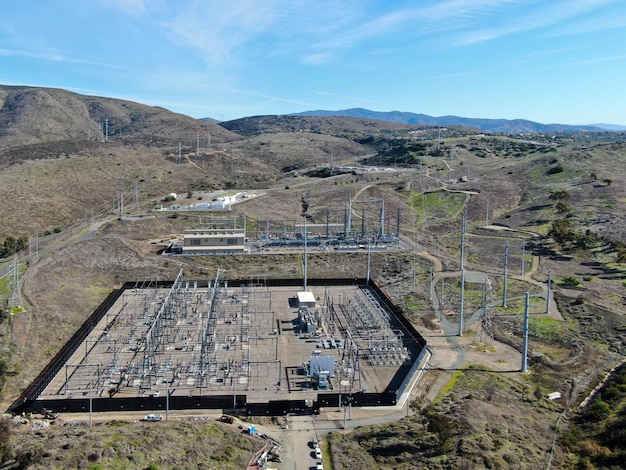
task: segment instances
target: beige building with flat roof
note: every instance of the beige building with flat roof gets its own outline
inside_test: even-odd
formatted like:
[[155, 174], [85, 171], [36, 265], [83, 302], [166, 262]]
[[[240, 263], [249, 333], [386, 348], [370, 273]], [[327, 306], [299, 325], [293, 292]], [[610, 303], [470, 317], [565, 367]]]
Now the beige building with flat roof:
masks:
[[246, 252], [245, 241], [245, 229], [191, 229], [185, 231], [184, 236], [182, 250], [183, 254], [192, 255], [233, 254], [240, 254]]

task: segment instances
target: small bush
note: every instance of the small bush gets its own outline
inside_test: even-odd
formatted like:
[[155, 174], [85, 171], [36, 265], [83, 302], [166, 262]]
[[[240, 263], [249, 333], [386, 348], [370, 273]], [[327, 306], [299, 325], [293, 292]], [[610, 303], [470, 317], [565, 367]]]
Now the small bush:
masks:
[[563, 166], [559, 164], [556, 165], [548, 169], [546, 172], [547, 175], [552, 175], [560, 173], [562, 173], [564, 170]]
[[565, 277], [564, 277], [561, 283], [563, 286], [568, 287], [575, 287], [581, 284], [580, 283], [580, 282], [576, 277], [572, 276], [567, 276]]

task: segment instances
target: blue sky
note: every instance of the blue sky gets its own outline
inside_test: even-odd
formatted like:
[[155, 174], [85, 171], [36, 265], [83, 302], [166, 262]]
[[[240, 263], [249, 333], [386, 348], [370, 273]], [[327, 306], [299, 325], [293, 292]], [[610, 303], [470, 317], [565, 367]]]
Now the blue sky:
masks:
[[380, 111], [405, 111], [439, 116], [448, 115], [481, 118], [523, 118], [545, 123], [585, 124], [600, 123], [626, 124], [626, 2], [622, 0], [238, 0], [0, 0], [0, 84], [54, 87], [85, 94], [127, 99], [161, 107], [192, 116], [229, 120], [252, 115], [281, 114], [320, 109], [336, 110], [357, 107]]

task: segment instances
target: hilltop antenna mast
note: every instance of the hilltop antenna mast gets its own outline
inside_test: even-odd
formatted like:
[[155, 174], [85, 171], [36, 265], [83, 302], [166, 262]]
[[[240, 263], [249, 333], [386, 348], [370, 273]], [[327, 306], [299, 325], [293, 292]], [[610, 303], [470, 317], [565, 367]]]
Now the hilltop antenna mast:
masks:
[[200, 145], [199, 136], [199, 131], [197, 131], [196, 140], [196, 156], [199, 156]]
[[180, 141], [179, 140], [178, 147], [178, 164], [182, 163], [181, 162], [182, 156], [182, 146]]
[[104, 132], [105, 141], [108, 141], [108, 134], [109, 118], [105, 119], [105, 134]]

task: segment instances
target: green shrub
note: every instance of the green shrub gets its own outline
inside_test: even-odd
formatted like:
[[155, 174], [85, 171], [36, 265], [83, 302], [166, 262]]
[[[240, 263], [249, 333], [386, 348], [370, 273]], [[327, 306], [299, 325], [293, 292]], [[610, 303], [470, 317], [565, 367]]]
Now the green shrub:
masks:
[[572, 276], [567, 276], [562, 279], [562, 280], [561, 284], [566, 287], [575, 287], [581, 284], [580, 283], [580, 282], [576, 277]]
[[562, 173], [564, 170], [563, 166], [560, 164], [558, 164], [548, 169], [546, 172], [547, 175], [552, 175], [560, 173]]

